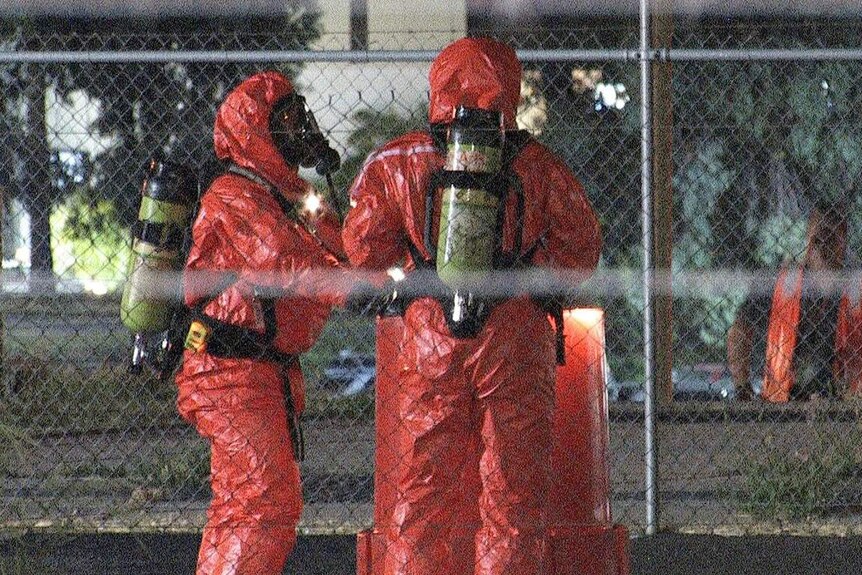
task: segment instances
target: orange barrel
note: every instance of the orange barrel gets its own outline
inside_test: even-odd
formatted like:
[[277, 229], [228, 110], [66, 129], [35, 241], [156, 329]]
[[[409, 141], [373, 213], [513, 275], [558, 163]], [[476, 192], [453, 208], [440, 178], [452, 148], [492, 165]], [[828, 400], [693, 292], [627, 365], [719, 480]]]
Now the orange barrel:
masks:
[[360, 532], [357, 537], [357, 575], [378, 575], [382, 573], [386, 531], [390, 524], [397, 499], [397, 481], [401, 459], [397, 394], [398, 382], [396, 363], [403, 331], [403, 318], [396, 316], [377, 317], [376, 334], [375, 415], [375, 425], [374, 524], [372, 529]]
[[609, 496], [610, 487], [608, 462], [609, 446], [608, 405], [606, 385], [608, 371], [605, 350], [604, 311], [597, 308], [578, 308], [564, 311], [566, 363], [558, 367], [557, 374], [552, 456], [552, 483], [549, 495], [550, 557], [552, 575], [625, 575], [629, 573], [628, 556], [628, 533], [624, 526], [612, 525]]
[[[359, 533], [357, 537], [357, 575], [379, 575], [383, 573], [384, 555], [386, 551], [386, 533], [390, 526], [398, 497], [398, 480], [403, 462], [401, 440], [401, 430], [397, 392], [399, 380], [396, 364], [403, 332], [403, 319], [399, 316], [378, 317], [376, 333], [375, 419], [376, 431], [374, 490], [374, 524], [372, 528]], [[452, 539], [451, 555], [448, 559], [449, 567], [453, 573], [472, 573], [475, 563], [475, 531], [479, 520], [476, 499], [479, 489], [478, 478], [465, 471], [461, 484], [464, 501], [458, 524], [450, 526]]]
[[607, 367], [605, 353], [604, 316], [602, 309], [590, 308], [564, 310], [564, 319], [566, 346], [566, 363], [557, 369], [556, 406], [554, 425], [554, 444], [552, 454], [552, 469], [556, 480], [552, 485], [550, 498], [553, 503], [550, 518], [552, 524], [558, 522], [582, 524], [609, 524], [611, 520], [609, 497], [609, 475], [607, 459], [609, 447], [608, 404], [606, 388]]
[[[550, 539], [549, 575], [628, 575], [628, 533], [624, 527], [611, 524], [607, 459], [609, 440], [606, 390], [603, 311], [599, 309], [577, 309], [564, 312], [567, 362], [557, 370], [556, 396], [557, 406], [554, 421], [554, 444], [552, 454], [552, 482], [549, 513]], [[374, 527], [357, 535], [357, 575], [382, 575], [386, 545], [386, 531], [390, 525], [398, 495], [397, 483], [401, 458], [397, 394], [398, 376], [395, 365], [403, 330], [402, 318], [396, 316], [377, 319], [376, 428]], [[473, 538], [462, 538], [456, 525], [452, 559], [453, 572], [471, 573], [475, 562]], [[463, 494], [474, 494], [477, 487], [464, 484]], [[463, 525], [471, 525], [478, 518], [462, 517]], [[464, 509], [472, 509], [475, 502], [465, 502]], [[471, 478], [465, 473], [464, 482]]]
[[398, 473], [401, 460], [399, 435], [398, 378], [396, 363], [403, 331], [403, 319], [399, 316], [377, 317], [376, 342], [375, 408], [376, 439], [374, 487], [374, 526], [379, 529], [385, 529], [389, 524], [396, 505]]

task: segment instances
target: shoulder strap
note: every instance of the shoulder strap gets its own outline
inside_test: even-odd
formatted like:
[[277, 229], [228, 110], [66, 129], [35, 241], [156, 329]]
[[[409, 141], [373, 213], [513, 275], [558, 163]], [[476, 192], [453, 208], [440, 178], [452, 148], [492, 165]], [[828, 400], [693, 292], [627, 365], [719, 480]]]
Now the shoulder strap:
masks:
[[275, 185], [252, 171], [235, 164], [230, 164], [228, 168], [228, 172], [238, 175], [262, 186], [270, 193], [279, 205], [283, 212], [290, 218], [298, 222], [301, 220], [294, 204], [288, 200], [280, 193]]
[[[425, 249], [429, 255], [429, 259], [425, 259], [414, 244], [408, 240], [408, 247], [416, 267], [433, 268], [436, 260], [436, 247], [432, 232], [434, 201], [437, 190], [443, 185], [442, 170], [436, 170], [431, 174], [426, 192], [425, 205], [423, 239]], [[446, 155], [447, 124], [442, 123], [430, 123], [428, 130], [428, 134], [432, 140], [435, 147], [440, 154]]]
[[230, 164], [228, 168], [228, 172], [244, 177], [264, 187], [268, 191], [278, 204], [285, 215], [307, 232], [322, 249], [342, 264], [347, 263], [346, 258], [326, 244], [313, 228], [302, 218], [297, 209], [295, 204], [289, 200], [279, 191], [275, 185], [257, 174], [247, 169], [235, 164]]
[[504, 253], [502, 247], [503, 236], [502, 231], [505, 218], [505, 204], [501, 205], [501, 212], [498, 218], [498, 260], [495, 265], [498, 269], [511, 268], [524, 259], [522, 254], [525, 211], [525, 196], [522, 182], [520, 177], [514, 169], [514, 162], [533, 137], [525, 130], [512, 130], [506, 132], [506, 137], [502, 154], [502, 167], [500, 175], [501, 183], [507, 194], [510, 190], [515, 194], [516, 202], [514, 246], [512, 252], [508, 254]]
[[[434, 213], [435, 197], [438, 189], [443, 186], [443, 173], [440, 169], [432, 173], [426, 190], [423, 239], [426, 250], [429, 255], [429, 260], [423, 260], [429, 265], [426, 267], [434, 267], [436, 256], [436, 245], [435, 240], [432, 236], [433, 218]], [[414, 250], [419, 251], [409, 242]]]
[[446, 142], [448, 126], [444, 123], [430, 123], [428, 129], [428, 133], [432, 140], [434, 145], [440, 152], [445, 154], [446, 150]]
[[527, 130], [510, 130], [506, 132], [506, 138], [503, 151], [503, 159], [504, 165], [511, 166], [516, 158], [519, 156], [522, 151], [533, 138]]

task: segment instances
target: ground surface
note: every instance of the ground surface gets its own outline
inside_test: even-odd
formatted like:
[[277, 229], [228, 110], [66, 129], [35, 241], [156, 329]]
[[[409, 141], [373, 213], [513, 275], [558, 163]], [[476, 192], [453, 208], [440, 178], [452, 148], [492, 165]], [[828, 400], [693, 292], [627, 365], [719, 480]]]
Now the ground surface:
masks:
[[[853, 574], [862, 572], [862, 537], [817, 537], [763, 536], [733, 537], [662, 534], [632, 539], [630, 550], [632, 575], [809, 575]], [[35, 573], [49, 575], [192, 575], [199, 537], [188, 534], [102, 535], [30, 535], [0, 542], [0, 573], [13, 575]], [[355, 571], [355, 539], [351, 536], [305, 536], [301, 538], [285, 569], [287, 575], [353, 575]]]

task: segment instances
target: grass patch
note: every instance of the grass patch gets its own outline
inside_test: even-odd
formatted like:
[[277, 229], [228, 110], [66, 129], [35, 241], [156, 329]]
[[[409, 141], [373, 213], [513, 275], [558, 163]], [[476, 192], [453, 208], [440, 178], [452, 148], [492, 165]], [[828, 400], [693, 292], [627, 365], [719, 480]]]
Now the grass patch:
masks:
[[28, 467], [28, 458], [34, 450], [34, 443], [27, 432], [19, 425], [9, 421], [0, 423], [0, 473], [8, 477], [19, 473]]
[[847, 508], [851, 502], [846, 497], [848, 488], [862, 480], [862, 455], [859, 450], [861, 435], [858, 430], [854, 433], [843, 435], [818, 430], [809, 448], [792, 451], [774, 451], [761, 460], [746, 460], [741, 467], [743, 474], [743, 486], [739, 494], [740, 509], [759, 519], [774, 520], [796, 520], [821, 516]]
[[137, 426], [169, 426], [179, 419], [174, 410], [175, 387], [172, 381], [162, 381], [150, 376], [131, 376], [121, 367], [101, 367], [89, 372], [70, 365], [56, 367], [34, 358], [6, 362], [3, 381], [7, 382], [4, 400], [0, 406], [0, 425], [16, 426], [41, 435], [57, 431], [68, 433], [80, 433], [110, 429], [125, 429]]
[[316, 390], [308, 392], [306, 410], [303, 416], [304, 420], [325, 419], [336, 419], [349, 422], [362, 421], [373, 421], [375, 412], [375, 398], [373, 394], [366, 393], [348, 397], [333, 397], [327, 393]]
[[210, 452], [208, 443], [196, 440], [180, 450], [156, 461], [143, 461], [138, 466], [127, 466], [127, 476], [132, 484], [137, 485], [132, 494], [132, 499], [153, 501], [169, 500], [178, 496], [186, 498], [209, 492], [210, 460]]

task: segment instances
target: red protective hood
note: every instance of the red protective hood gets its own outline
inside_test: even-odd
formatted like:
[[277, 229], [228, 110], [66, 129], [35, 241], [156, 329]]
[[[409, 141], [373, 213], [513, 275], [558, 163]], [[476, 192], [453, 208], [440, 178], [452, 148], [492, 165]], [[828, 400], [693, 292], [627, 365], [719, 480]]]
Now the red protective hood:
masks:
[[298, 176], [296, 168], [288, 165], [274, 145], [269, 128], [269, 117], [274, 104], [282, 97], [293, 92], [293, 86], [284, 75], [273, 71], [266, 71], [251, 76], [240, 84], [227, 96], [217, 112], [214, 130], [214, 146], [217, 157], [222, 160], [229, 160], [256, 173], [277, 186], [290, 199], [298, 199], [300, 190], [304, 190], [304, 184]]
[[506, 129], [516, 128], [516, 115], [520, 94], [521, 66], [514, 51], [503, 43], [487, 38], [463, 38], [444, 48], [433, 62], [429, 71], [430, 93], [429, 118], [431, 123], [450, 122], [456, 107], [460, 105], [487, 110], [495, 110], [503, 113]]

